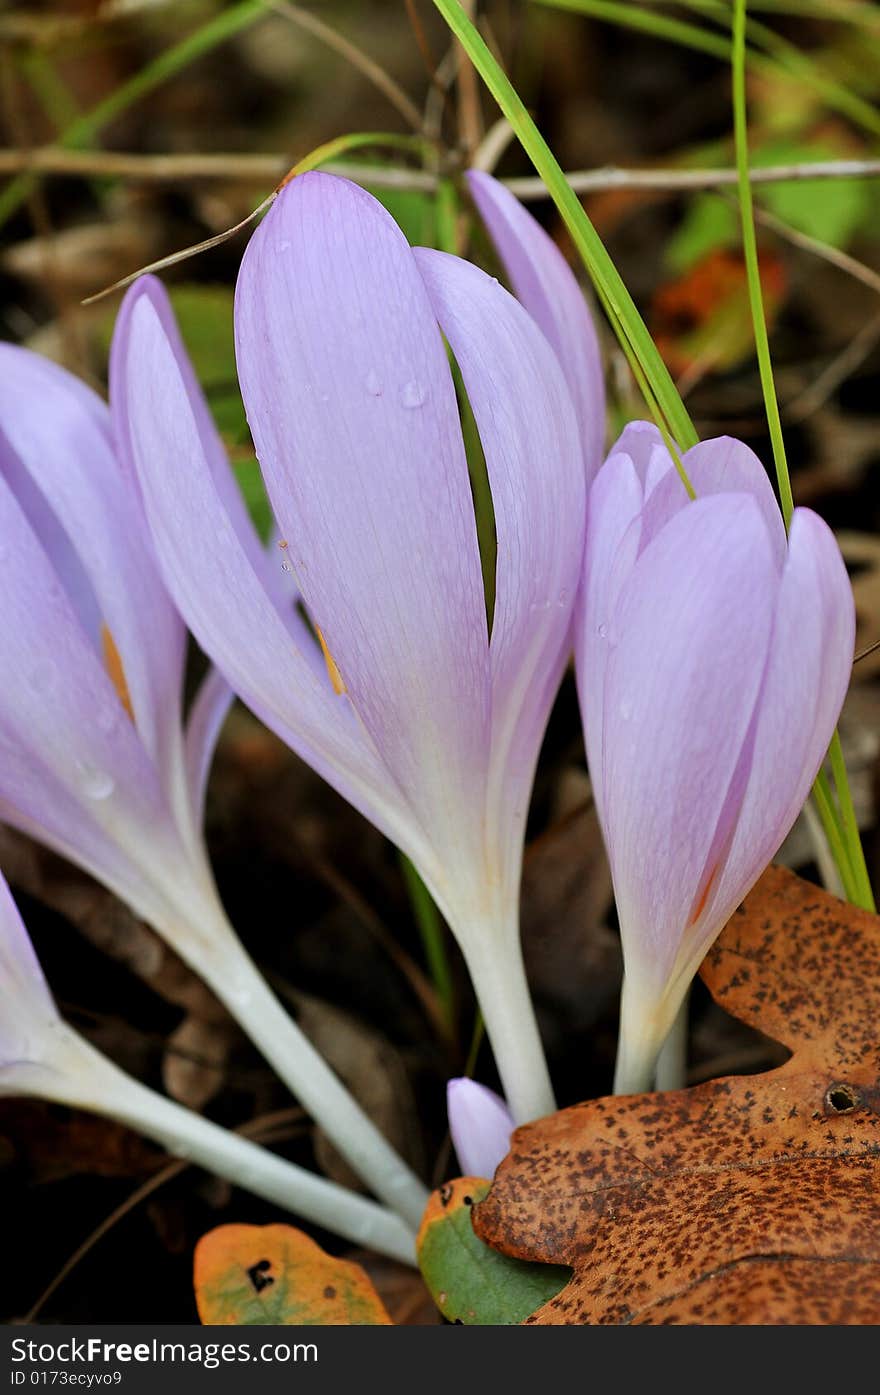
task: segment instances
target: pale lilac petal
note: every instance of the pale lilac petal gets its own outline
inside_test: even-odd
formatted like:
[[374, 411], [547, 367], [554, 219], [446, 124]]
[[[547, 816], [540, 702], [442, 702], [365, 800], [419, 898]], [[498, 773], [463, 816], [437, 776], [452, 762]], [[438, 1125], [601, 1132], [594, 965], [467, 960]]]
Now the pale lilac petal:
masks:
[[781, 845], [805, 801], [829, 745], [850, 680], [854, 645], [855, 617], [852, 590], [837, 543], [827, 525], [811, 510], [800, 508], [793, 513], [788, 554], [780, 587], [766, 673], [762, 685], [750, 772], [732, 845], [714, 893], [704, 910], [704, 928], [711, 938], [724, 924]]
[[114, 384], [115, 408], [127, 424], [131, 459], [137, 475], [163, 578], [195, 638], [248, 707], [386, 832], [400, 803], [364, 736], [347, 699], [334, 693], [316, 642], [304, 632], [299, 644], [253, 566], [239, 534], [226, 516], [224, 495], [218, 491], [180, 366], [150, 293], [135, 297], [119, 339]]
[[233, 690], [222, 673], [213, 666], [203, 679], [188, 715], [185, 736], [185, 755], [187, 779], [191, 805], [198, 827], [202, 825], [206, 790], [211, 764], [219, 735], [234, 698]]
[[294, 179], [282, 192], [247, 247], [236, 288], [237, 363], [250, 425], [269, 493], [308, 612], [321, 630], [359, 717], [396, 783], [417, 804], [424, 826], [471, 841], [479, 836], [478, 815], [488, 753], [489, 669], [484, 595], [472, 499], [453, 383], [442, 340], [412, 253], [396, 224], [374, 198], [346, 180], [313, 172]]
[[58, 1017], [54, 1003], [29, 937], [4, 876], [0, 872], [0, 1074], [5, 1066], [19, 1059], [28, 1047], [25, 1022], [28, 1015], [38, 1014], [49, 1020]]
[[[129, 697], [141, 739], [166, 778], [179, 759], [181, 678], [185, 647], [185, 630], [158, 576], [135, 491], [122, 473], [114, 453], [107, 407], [95, 394], [61, 367], [26, 350], [0, 344], [0, 419], [4, 434], [69, 541], [90, 584], [99, 616], [121, 658]], [[32, 509], [30, 513], [63, 582], [72, 574], [54, 535], [49, 535]], [[81, 585], [74, 580], [72, 599], [87, 624]]]
[[3, 624], [0, 628], [0, 670], [6, 678], [0, 689], [0, 816], [60, 850], [128, 897], [141, 882], [123, 850], [126, 831], [139, 830], [139, 846], [160, 852], [171, 836], [170, 819], [153, 766], [41, 545], [6, 482], [0, 478], [0, 536], [2, 547]]
[[674, 517], [640, 557], [622, 591], [612, 625], [604, 708], [603, 815], [623, 938], [627, 975], [649, 993], [661, 995], [689, 924], [700, 914], [700, 900], [717, 873], [713, 863], [729, 839], [747, 773], [742, 760], [762, 682], [779, 583], [770, 540], [760, 509], [750, 495], [723, 495], [693, 503]]
[[130, 433], [125, 412], [125, 395], [114, 390], [129, 332], [128, 320], [134, 306], [143, 295], [148, 297], [159, 319], [183, 381], [205, 459], [229, 523], [234, 530], [250, 564], [274, 599], [280, 602], [285, 593], [280, 565], [275, 565], [276, 555], [263, 547], [249, 514], [231, 467], [228, 456], [184, 345], [168, 294], [160, 281], [152, 276], [143, 276], [126, 294], [118, 314], [111, 351], [110, 391], [120, 452], [126, 465], [136, 476], [131, 459]]
[[451, 1136], [463, 1177], [492, 1178], [497, 1167], [509, 1151], [510, 1136], [515, 1127], [514, 1120], [504, 1101], [492, 1090], [468, 1078], [449, 1079], [447, 1087], [447, 1109]]
[[589, 493], [582, 585], [575, 625], [575, 655], [578, 690], [594, 799], [601, 819], [603, 799], [601, 766], [604, 726], [605, 674], [609, 657], [612, 621], [621, 590], [638, 557], [644, 489], [631, 454], [614, 452], [603, 465]]
[[96, 651], [100, 653], [102, 617], [92, 585], [67, 532], [17, 453], [0, 427], [0, 473], [12, 490], [25, 515], [51, 561], [56, 574]]
[[[779, 570], [784, 566], [786, 554], [786, 535], [780, 509], [766, 471], [755, 453], [747, 446], [734, 438], [725, 436], [698, 443], [682, 455], [682, 463], [698, 499], [725, 492], [745, 492], [753, 495], [765, 520]], [[642, 548], [654, 537], [674, 513], [687, 505], [689, 499], [681, 479], [670, 458], [669, 466], [647, 500], [643, 516]]]
[[568, 638], [583, 552], [585, 490], [576, 418], [559, 364], [549, 345], [521, 305], [481, 270], [464, 261], [437, 251], [417, 249], [416, 258], [437, 318], [459, 366], [481, 438], [493, 500], [497, 545], [495, 604], [490, 650], [492, 674], [492, 775], [488, 797], [487, 826], [508, 837], [503, 862], [510, 879], [517, 879], [527, 804], [542, 736], [569, 649]]
[[635, 420], [627, 424], [609, 452], [609, 458], [618, 455], [625, 455], [629, 457], [641, 483], [644, 497], [648, 497], [669, 471], [674, 470], [674, 463], [660, 431], [652, 421]]
[[599, 344], [595, 326], [577, 279], [557, 246], [526, 209], [502, 184], [483, 171], [469, 171], [467, 176], [471, 194], [505, 267], [516, 295], [542, 330], [558, 357], [568, 383], [580, 424], [588, 482], [601, 464], [605, 435], [605, 392]]

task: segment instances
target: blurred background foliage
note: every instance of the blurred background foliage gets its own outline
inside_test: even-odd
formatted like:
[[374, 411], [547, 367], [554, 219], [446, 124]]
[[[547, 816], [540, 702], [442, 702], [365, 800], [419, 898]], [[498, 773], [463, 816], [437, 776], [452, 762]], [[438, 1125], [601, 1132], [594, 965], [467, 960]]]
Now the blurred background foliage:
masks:
[[[570, 256], [558, 218], [428, 0], [173, 0], [7, 0], [0, 13], [0, 334], [58, 359], [102, 390], [117, 296], [81, 302], [141, 266], [219, 234], [247, 217], [293, 164], [326, 142], [368, 130], [372, 143], [338, 147], [333, 163], [381, 196], [410, 239], [461, 251], [496, 269], [461, 187], [460, 173], [474, 158], [512, 181]], [[770, 461], [731, 180], [700, 173], [733, 166], [727, 1], [479, 0], [477, 21], [567, 171], [579, 172], [586, 206], [660, 346], [702, 436], [732, 432]], [[861, 648], [880, 638], [880, 446], [877, 385], [880, 362], [880, 8], [860, 0], [757, 0], [750, 6], [749, 103], [762, 278], [796, 501], [817, 507], [837, 530], [854, 579]], [[459, 956], [411, 887], [393, 849], [239, 708], [225, 729], [209, 791], [208, 834], [225, 900], [248, 946], [332, 1062], [429, 1181], [450, 1170], [442, 1085], [468, 1066], [493, 1082]], [[1, 1310], [10, 1319], [35, 1311], [48, 1321], [193, 1319], [189, 1261], [197, 1235], [220, 1220], [274, 1220], [269, 1207], [165, 1158], [118, 1127], [41, 1103], [0, 1101], [0, 1223], [16, 1262], [4, 1268]], [[100, 888], [24, 839], [0, 829], [0, 854], [65, 1012], [120, 1063], [178, 1098], [346, 1181], [349, 1175], [206, 992], [159, 941]], [[566, 680], [540, 761], [522, 889], [524, 947], [561, 1104], [610, 1088], [620, 966], [608, 872], [590, 799], [572, 680]], [[162, 273], [248, 502], [264, 534], [271, 524], [236, 383], [230, 311], [243, 232]], [[877, 813], [880, 654], [858, 665], [841, 728], [875, 885], [880, 871]], [[779, 1049], [729, 1020], [697, 992], [691, 1046], [692, 1079], [774, 1063]], [[644, 410], [613, 337], [603, 328], [609, 384], [609, 436]], [[397, 1321], [431, 1320], [409, 1275], [371, 1260], [371, 1269]], [[800, 822], [783, 849], [786, 862], [816, 875], [812, 830]], [[814, 162], [836, 166], [830, 178], [802, 178]]]

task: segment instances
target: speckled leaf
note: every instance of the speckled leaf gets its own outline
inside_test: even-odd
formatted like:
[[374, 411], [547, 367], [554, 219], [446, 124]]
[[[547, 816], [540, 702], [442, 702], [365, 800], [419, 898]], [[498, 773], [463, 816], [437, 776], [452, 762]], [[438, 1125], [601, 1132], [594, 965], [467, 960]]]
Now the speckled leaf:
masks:
[[417, 1241], [417, 1252], [422, 1276], [441, 1313], [450, 1321], [464, 1325], [517, 1325], [559, 1291], [569, 1278], [569, 1270], [511, 1259], [486, 1246], [472, 1231], [472, 1207], [486, 1196], [491, 1184], [485, 1179], [461, 1178], [448, 1183], [432, 1194], [425, 1212]]
[[760, 1076], [717, 1079], [685, 1091], [597, 1100], [518, 1129], [487, 1199], [474, 1211], [474, 1225], [483, 1238], [512, 1257], [573, 1265], [575, 1273], [569, 1286], [528, 1320], [538, 1324], [880, 1324], [880, 917], [854, 909], [781, 868], [770, 868], [733, 918], [703, 965], [702, 976], [717, 1002], [740, 1019], [784, 1043], [794, 1053], [782, 1067]]
[[307, 1235], [293, 1227], [282, 1224], [263, 1226], [232, 1224], [215, 1228], [200, 1239], [194, 1255], [194, 1283], [200, 1320], [205, 1324], [278, 1325], [390, 1325], [391, 1319], [364, 1270], [355, 1263], [330, 1256]]

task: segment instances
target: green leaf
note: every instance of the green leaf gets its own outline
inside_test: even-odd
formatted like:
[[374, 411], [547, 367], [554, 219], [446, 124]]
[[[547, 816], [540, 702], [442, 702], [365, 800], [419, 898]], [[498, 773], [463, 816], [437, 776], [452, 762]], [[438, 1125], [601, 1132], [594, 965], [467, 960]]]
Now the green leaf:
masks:
[[713, 251], [739, 245], [740, 231], [736, 209], [728, 201], [714, 194], [701, 194], [694, 197], [680, 225], [667, 244], [665, 259], [671, 271], [677, 275], [682, 275]]
[[466, 1325], [518, 1325], [567, 1286], [572, 1272], [566, 1267], [528, 1263], [506, 1257], [485, 1244], [472, 1230], [472, 1207], [485, 1198], [492, 1184], [484, 1179], [460, 1178], [439, 1189], [430, 1198], [416, 1244], [421, 1274], [439, 1310], [449, 1321]]
[[[840, 179], [820, 181], [802, 180], [763, 186], [759, 196], [760, 202], [779, 218], [797, 230], [835, 247], [846, 247], [861, 225], [868, 222], [872, 212], [871, 186], [863, 179]], [[752, 157], [751, 166], [795, 164], [846, 158], [847, 152], [828, 143], [779, 141], [761, 147]]]

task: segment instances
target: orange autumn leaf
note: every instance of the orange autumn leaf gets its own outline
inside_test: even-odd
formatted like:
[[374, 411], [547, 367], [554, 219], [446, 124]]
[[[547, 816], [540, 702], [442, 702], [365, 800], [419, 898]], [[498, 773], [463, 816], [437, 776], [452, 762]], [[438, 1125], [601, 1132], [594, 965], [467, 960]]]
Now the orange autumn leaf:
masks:
[[369, 1277], [358, 1264], [328, 1255], [313, 1239], [294, 1227], [283, 1224], [260, 1226], [232, 1224], [215, 1228], [199, 1240], [194, 1257], [194, 1284], [199, 1316], [202, 1324], [287, 1325], [391, 1325], [391, 1320]]
[[[708, 254], [679, 278], [660, 287], [653, 297], [651, 327], [658, 347], [673, 374], [681, 374], [701, 365], [707, 369], [724, 370], [734, 366], [755, 350], [745, 266], [740, 253], [719, 249]], [[771, 327], [785, 292], [786, 278], [783, 261], [771, 254], [762, 252], [760, 266], [766, 316]]]
[[473, 1227], [483, 1239], [509, 1256], [574, 1267], [569, 1286], [526, 1320], [536, 1324], [880, 1324], [880, 918], [843, 903], [784, 869], [770, 868], [729, 923], [700, 972], [717, 1002], [743, 1021], [784, 1043], [794, 1053], [784, 1065], [763, 1075], [716, 1079], [680, 1092], [599, 1099], [518, 1129], [486, 1200], [473, 1209]]

